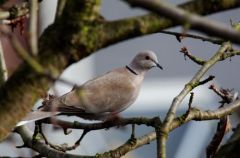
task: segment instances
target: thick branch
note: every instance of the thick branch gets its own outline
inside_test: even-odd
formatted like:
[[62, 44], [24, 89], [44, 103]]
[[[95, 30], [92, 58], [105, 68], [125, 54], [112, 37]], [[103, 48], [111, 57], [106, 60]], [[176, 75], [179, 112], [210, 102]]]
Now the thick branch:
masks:
[[73, 158], [116, 158], [120, 157], [124, 155], [130, 151], [142, 146], [143, 145], [148, 144], [155, 139], [156, 139], [156, 135], [155, 132], [151, 132], [139, 138], [138, 137], [134, 143], [130, 142], [132, 141], [127, 141], [126, 143], [115, 149], [108, 152], [106, 152], [102, 154], [98, 154], [95, 156], [75, 155], [58, 151], [51, 148], [45, 144], [37, 140], [33, 143], [32, 140], [32, 133], [26, 127], [22, 126], [20, 126], [14, 131], [16, 132], [20, 135], [24, 143], [23, 147], [27, 147], [31, 148], [36, 151], [42, 156], [53, 158], [57, 157], [66, 158], [70, 157]]
[[156, 134], [155, 132], [151, 132], [147, 134], [139, 138], [138, 137], [134, 143], [133, 143], [129, 141], [128, 141], [124, 144], [117, 148], [108, 152], [103, 153], [105, 154], [99, 155], [100, 158], [119, 158], [124, 155], [130, 151], [131, 151], [144, 145], [148, 144], [152, 141], [156, 139]]
[[155, 127], [155, 118], [150, 118], [140, 117], [138, 118], [122, 118], [117, 121], [110, 121], [99, 123], [90, 123], [92, 124], [86, 123], [82, 123], [77, 121], [71, 122], [57, 119], [53, 118], [48, 118], [50, 119], [43, 120], [43, 123], [47, 123], [59, 126], [65, 129], [71, 128], [72, 129], [79, 129], [92, 130], [96, 130], [109, 128], [117, 126], [124, 126], [130, 124], [143, 125]]
[[[89, 55], [97, 50], [108, 46], [114, 43], [135, 37], [156, 32], [169, 27], [176, 26], [173, 22], [152, 14], [141, 16], [110, 22], [103, 22], [98, 15], [99, 1], [85, 1], [88, 3], [86, 6], [84, 1], [67, 1], [61, 17], [57, 19], [55, 23], [48, 27], [42, 35], [39, 42], [39, 54], [37, 61], [47, 70], [57, 76], [69, 65]], [[32, 107], [36, 101], [41, 96], [43, 96], [51, 85], [52, 81], [43, 76], [39, 76], [28, 64], [24, 63], [18, 69], [0, 89], [0, 140], [6, 137], [19, 120], [21, 120]], [[229, 9], [239, 7], [240, 3], [238, 0], [233, 1], [227, 5], [223, 5], [224, 0], [216, 0], [213, 5], [212, 1], [198, 0], [185, 3], [180, 6], [189, 11], [194, 11], [198, 14], [205, 15]]]
[[206, 19], [199, 16], [186, 11], [168, 3], [164, 1], [148, 0], [124, 0], [128, 2], [133, 6], [139, 6], [141, 7], [157, 13], [162, 16], [172, 19], [181, 24], [185, 25], [185, 27], [194, 29], [202, 32], [212, 36], [216, 36], [239, 44], [240, 42], [240, 34], [239, 32], [220, 23], [215, 21]]
[[[75, 122], [73, 123], [65, 121], [57, 120], [53, 119], [53, 123], [65, 128], [83, 129], [92, 130], [96, 130], [116, 126], [120, 126], [128, 124], [143, 124], [153, 126], [157, 126], [161, 127], [161, 122], [157, 121], [156, 122], [156, 118], [151, 119], [141, 118], [131, 118], [127, 119], [122, 119], [119, 121], [110, 122], [102, 123], [88, 124]], [[238, 100], [232, 103], [225, 107], [214, 111], [207, 111], [203, 112], [198, 109], [194, 108], [189, 109], [188, 114], [174, 120], [172, 126], [171, 124], [170, 131], [171, 131], [185, 123], [186, 123], [192, 120], [205, 120], [218, 119], [225, 116], [229, 114], [235, 110], [240, 107], [240, 100]], [[151, 132], [139, 138], [138, 138], [133, 142], [130, 140], [116, 149], [106, 152], [102, 154], [97, 154], [96, 157], [102, 157], [107, 158], [112, 157], [117, 158], [115, 157], [120, 157], [133, 150], [143, 145], [147, 144], [156, 139], [156, 132]], [[30, 133], [25, 127], [21, 126], [16, 129], [17, 133], [19, 133], [23, 140], [26, 147], [29, 147], [40, 153], [41, 155], [51, 157], [51, 154], [56, 155], [62, 155], [63, 153], [50, 148], [44, 144], [37, 141], [35, 144], [32, 144], [32, 138]], [[81, 156], [69, 155], [71, 156], [77, 157], [81, 158]], [[66, 158], [69, 154], [65, 154]], [[161, 131], [156, 130], [160, 133]]]

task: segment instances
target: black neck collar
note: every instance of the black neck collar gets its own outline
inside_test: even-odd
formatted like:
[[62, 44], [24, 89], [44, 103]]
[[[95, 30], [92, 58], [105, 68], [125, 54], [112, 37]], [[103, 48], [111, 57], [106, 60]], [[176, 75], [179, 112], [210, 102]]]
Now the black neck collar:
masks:
[[135, 75], [138, 75], [135, 71], [128, 66], [126, 64], [126, 67], [129, 71]]

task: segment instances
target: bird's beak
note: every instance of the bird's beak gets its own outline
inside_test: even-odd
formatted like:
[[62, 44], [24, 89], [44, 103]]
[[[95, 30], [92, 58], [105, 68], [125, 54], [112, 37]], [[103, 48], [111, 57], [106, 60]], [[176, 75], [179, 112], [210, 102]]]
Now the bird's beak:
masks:
[[156, 63], [156, 66], [162, 70], [163, 70], [163, 68], [160, 64], [159, 66], [159, 63]]
[[153, 61], [156, 65], [156, 67], [161, 68], [159, 69], [163, 70], [163, 68], [158, 62], [154, 61]]

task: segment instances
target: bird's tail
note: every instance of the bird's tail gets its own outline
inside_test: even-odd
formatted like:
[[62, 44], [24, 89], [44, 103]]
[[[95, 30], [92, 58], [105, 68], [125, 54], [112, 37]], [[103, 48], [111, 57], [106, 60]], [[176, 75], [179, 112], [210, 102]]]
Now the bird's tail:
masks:
[[33, 122], [44, 119], [50, 117], [54, 116], [59, 114], [59, 112], [51, 112], [39, 111], [36, 111], [28, 113], [26, 117], [16, 125], [16, 127], [27, 124], [28, 123]]
[[55, 96], [49, 94], [46, 98], [43, 99], [42, 106], [41, 105], [38, 109], [38, 111], [31, 112], [27, 114], [28, 115], [16, 125], [16, 127], [19, 126], [24, 125], [28, 123], [33, 122], [44, 119], [50, 117], [60, 114], [60, 112], [55, 111], [52, 109], [51, 108], [52, 101], [55, 99]]

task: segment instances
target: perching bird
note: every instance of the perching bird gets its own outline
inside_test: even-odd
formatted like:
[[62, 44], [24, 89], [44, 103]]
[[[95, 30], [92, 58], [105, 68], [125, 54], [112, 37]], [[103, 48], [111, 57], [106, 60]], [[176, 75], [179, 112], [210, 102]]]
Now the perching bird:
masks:
[[43, 105], [38, 111], [29, 113], [27, 117], [22, 121], [17, 124], [17, 126], [21, 125], [38, 120], [46, 118], [51, 116], [60, 114], [71, 115], [75, 115], [85, 119], [94, 120], [104, 120], [111, 117], [111, 116], [115, 115], [129, 107], [136, 99], [139, 94], [140, 88], [146, 72], [152, 68], [155, 67], [162, 69], [158, 62], [157, 57], [153, 51], [148, 50], [138, 53], [133, 59], [130, 64], [123, 67], [114, 69], [103, 75], [88, 81], [84, 84], [61, 96], [44, 101]]

